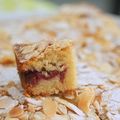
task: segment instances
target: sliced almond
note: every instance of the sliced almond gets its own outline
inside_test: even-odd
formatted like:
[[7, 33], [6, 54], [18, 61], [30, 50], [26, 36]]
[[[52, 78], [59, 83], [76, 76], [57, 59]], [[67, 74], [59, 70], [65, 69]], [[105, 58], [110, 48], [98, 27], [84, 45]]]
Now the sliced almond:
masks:
[[8, 95], [7, 91], [5, 89], [1, 88], [0, 89], [0, 96], [4, 96]]
[[79, 115], [81, 116], [85, 116], [85, 115], [78, 107], [71, 103], [63, 99], [56, 97], [55, 98], [55, 99], [57, 102], [62, 104], [69, 108], [69, 109], [73, 111]]
[[18, 107], [15, 107], [9, 112], [9, 116], [15, 118], [19, 117], [20, 116], [24, 113], [24, 110], [22, 108]]
[[22, 54], [25, 54], [33, 52], [36, 46], [36, 43], [35, 45], [31, 45], [29, 46], [23, 47], [21, 51], [22, 51]]
[[51, 99], [53, 98], [46, 98], [43, 102], [43, 112], [49, 117], [51, 117], [55, 115], [57, 111], [57, 103], [53, 100]]
[[102, 95], [101, 94], [97, 94], [99, 95], [95, 96], [95, 100], [99, 102], [99, 105], [102, 101]]
[[67, 99], [72, 100], [75, 98], [75, 93], [71, 91], [72, 92], [68, 92], [64, 93], [64, 97]]
[[28, 111], [31, 112], [35, 112], [35, 106], [32, 104], [28, 104]]
[[18, 104], [18, 101], [14, 100], [7, 96], [2, 96], [4, 97], [0, 97], [0, 113], [4, 112], [8, 112], [10, 110]]
[[34, 115], [35, 120], [46, 120], [46, 118], [47, 118], [45, 114], [41, 112], [36, 112]]
[[42, 100], [37, 100], [33, 98], [31, 98], [25, 97], [25, 99], [27, 102], [37, 106], [42, 106]]
[[93, 88], [85, 88], [83, 92], [79, 95], [77, 99], [78, 101], [78, 106], [83, 112], [88, 113], [90, 108], [90, 103], [91, 105], [95, 97], [95, 92]]
[[29, 116], [28, 112], [27, 111], [25, 112], [18, 117], [20, 120], [28, 120]]
[[6, 117], [5, 120], [20, 120], [18, 118], [14, 118]]
[[[68, 115], [59, 115], [57, 114], [50, 119], [52, 120], [71, 120]], [[48, 118], [47, 120], [49, 120]]]
[[61, 114], [67, 114], [67, 109], [65, 105], [61, 104], [59, 104], [58, 107], [58, 113]]
[[71, 112], [68, 112], [68, 114], [70, 118], [70, 120], [85, 120], [85, 116], [81, 116]]
[[42, 108], [42, 106], [38, 107], [36, 107], [36, 111], [40, 111]]
[[34, 113], [29, 113], [29, 115], [28, 120], [35, 120], [34, 115]]
[[7, 85], [8, 88], [12, 87], [16, 87], [16, 85], [14, 81], [9, 81]]
[[100, 106], [98, 102], [98, 101], [95, 100], [93, 104], [97, 111], [99, 111], [100, 110]]
[[12, 87], [8, 89], [8, 94], [12, 96], [12, 98], [17, 99], [19, 99], [23, 97], [22, 93], [15, 87]]

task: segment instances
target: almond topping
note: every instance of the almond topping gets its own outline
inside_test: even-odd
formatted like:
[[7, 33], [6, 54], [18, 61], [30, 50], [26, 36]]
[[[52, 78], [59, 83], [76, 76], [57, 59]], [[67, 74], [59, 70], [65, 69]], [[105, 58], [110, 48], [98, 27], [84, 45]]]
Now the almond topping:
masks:
[[53, 117], [56, 113], [57, 109], [57, 105], [55, 101], [52, 100], [52, 98], [46, 98], [43, 102], [43, 112], [49, 117]]
[[85, 88], [85, 90], [79, 95], [77, 99], [78, 101], [78, 107], [82, 110], [84, 111], [82, 112], [88, 113], [89, 111], [90, 104], [93, 102], [95, 96], [95, 92], [93, 88]]

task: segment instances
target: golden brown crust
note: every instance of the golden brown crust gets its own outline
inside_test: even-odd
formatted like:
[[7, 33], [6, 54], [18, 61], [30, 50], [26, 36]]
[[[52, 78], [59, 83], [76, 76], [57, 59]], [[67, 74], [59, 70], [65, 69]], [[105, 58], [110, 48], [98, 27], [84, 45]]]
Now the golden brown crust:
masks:
[[54, 50], [58, 50], [67, 48], [73, 44], [69, 41], [59, 41], [53, 40], [55, 41], [42, 41], [34, 43], [24, 44], [15, 44], [14, 47], [15, 54], [18, 59], [20, 63], [23, 63], [33, 58], [37, 58], [42, 57], [41, 53], [46, 51], [47, 52], [52, 49]]
[[58, 62], [59, 66], [63, 64], [63, 61], [61, 61], [61, 57], [63, 59], [62, 57], [65, 57], [64, 52], [65, 51], [67, 50], [65, 49], [69, 49], [72, 45], [71, 41], [58, 41], [54, 40], [56, 41], [43, 41], [35, 43], [27, 44], [18, 44], [14, 45], [14, 50], [16, 58], [17, 66], [18, 66], [18, 70], [24, 72], [22, 71], [32, 70], [32, 71], [34, 70], [41, 71], [41, 70], [43, 67], [47, 69], [49, 71], [56, 69], [62, 71], [60, 70], [61, 68], [57, 66], [57, 68], [50, 64], [53, 63], [53, 64]]

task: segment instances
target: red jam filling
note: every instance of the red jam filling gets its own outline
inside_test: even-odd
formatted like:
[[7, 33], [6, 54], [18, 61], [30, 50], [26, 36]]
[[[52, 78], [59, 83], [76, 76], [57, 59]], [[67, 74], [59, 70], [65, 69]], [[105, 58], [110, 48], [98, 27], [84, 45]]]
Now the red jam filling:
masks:
[[56, 70], [54, 70], [46, 73], [49, 74], [47, 76], [42, 73], [43, 72], [33, 71], [28, 71], [24, 73], [23, 72], [25, 79], [25, 81], [30, 84], [34, 84], [32, 85], [36, 84], [41, 80], [49, 80], [57, 76], [58, 76], [61, 82], [63, 83], [64, 78], [65, 76], [65, 72], [66, 74], [67, 69], [65, 69], [61, 72]]

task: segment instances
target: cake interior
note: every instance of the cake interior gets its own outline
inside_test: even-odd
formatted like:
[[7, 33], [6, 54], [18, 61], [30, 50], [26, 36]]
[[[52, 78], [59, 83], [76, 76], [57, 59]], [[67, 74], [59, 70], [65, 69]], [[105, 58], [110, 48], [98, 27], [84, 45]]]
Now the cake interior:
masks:
[[65, 74], [67, 70], [67, 69], [62, 70], [64, 71], [59, 71], [55, 70], [46, 72], [47, 71], [40, 71], [42, 72], [37, 71], [33, 70], [35, 71], [28, 71], [23, 73], [24, 77], [25, 75], [26, 80], [24, 81], [31, 83], [29, 84], [33, 84], [33, 85], [38, 83], [39, 81], [44, 80], [48, 81], [49, 80], [57, 76], [62, 83], [63, 83], [64, 77], [65, 79]]

